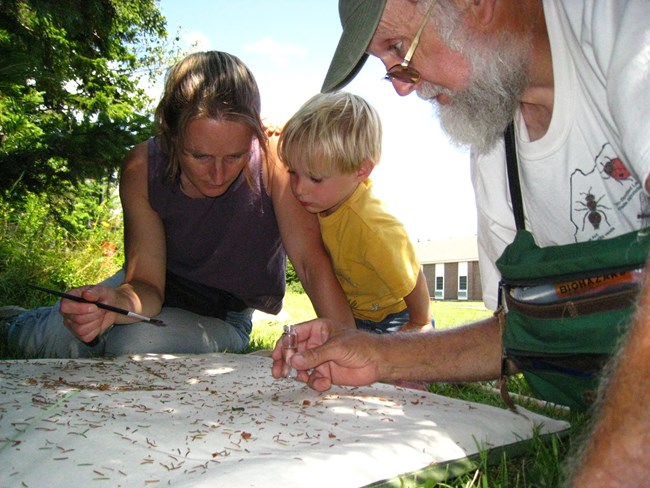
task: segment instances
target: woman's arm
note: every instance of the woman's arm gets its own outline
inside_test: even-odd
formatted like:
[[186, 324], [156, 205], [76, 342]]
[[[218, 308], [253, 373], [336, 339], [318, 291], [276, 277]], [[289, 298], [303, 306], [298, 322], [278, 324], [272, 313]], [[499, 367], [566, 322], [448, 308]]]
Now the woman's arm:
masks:
[[148, 316], [158, 315], [164, 300], [166, 268], [166, 245], [163, 224], [159, 216], [151, 207], [148, 195], [148, 150], [146, 141], [134, 148], [125, 159], [120, 182], [120, 195], [124, 216], [124, 235], [126, 266], [125, 282], [118, 290], [124, 305], [128, 305], [129, 309]]
[[[147, 142], [137, 146], [130, 151], [123, 166], [120, 183], [120, 194], [124, 218], [124, 236], [126, 259], [126, 272], [125, 283], [117, 288], [112, 288], [100, 285], [80, 287], [70, 292], [92, 301], [97, 301], [127, 309], [140, 314], [151, 316], [158, 314], [163, 304], [166, 266], [166, 252], [162, 221], [149, 205], [147, 190]], [[98, 335], [115, 323], [120, 324], [134, 322], [134, 319], [98, 308], [92, 304], [74, 302], [65, 299], [60, 302], [65, 324], [77, 338], [85, 342], [90, 342]]]
[[302, 208], [291, 192], [289, 174], [277, 160], [275, 149], [276, 138], [272, 138], [269, 150], [269, 162], [265, 167], [269, 173], [266, 179], [269, 183], [271, 195], [283, 243], [289, 257], [311, 301], [318, 316], [330, 318], [349, 327], [355, 327], [353, 316], [346, 298], [335, 275], [321, 238], [320, 229], [316, 216], [311, 214]]

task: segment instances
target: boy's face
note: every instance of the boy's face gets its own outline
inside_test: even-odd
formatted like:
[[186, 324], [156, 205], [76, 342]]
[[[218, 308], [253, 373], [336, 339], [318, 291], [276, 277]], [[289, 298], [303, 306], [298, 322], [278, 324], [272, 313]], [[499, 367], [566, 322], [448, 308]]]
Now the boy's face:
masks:
[[352, 194], [356, 189], [359, 183], [367, 178], [369, 173], [361, 169], [351, 174], [345, 174], [337, 172], [327, 176], [316, 175], [301, 167], [289, 169], [291, 188], [294, 195], [304, 208], [311, 213], [318, 214], [325, 216], [329, 215], [341, 206]]

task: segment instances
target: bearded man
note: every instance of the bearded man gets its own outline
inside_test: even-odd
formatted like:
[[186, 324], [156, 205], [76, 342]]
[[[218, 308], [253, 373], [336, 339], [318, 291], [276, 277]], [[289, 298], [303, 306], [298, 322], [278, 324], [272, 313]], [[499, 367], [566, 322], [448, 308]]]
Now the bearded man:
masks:
[[[641, 229], [648, 214], [647, 196], [650, 191], [650, 8], [647, 0], [339, 0], [339, 10], [343, 32], [322, 88], [324, 92], [340, 89], [356, 76], [369, 54], [378, 57], [387, 68], [386, 78], [401, 96], [414, 92], [431, 103], [451, 141], [471, 148], [472, 175], [477, 205], [479, 254], [486, 307], [496, 309], [500, 274], [495, 263], [517, 234], [507, 177], [504, 131], [512, 120], [525, 224], [540, 247], [607, 239]], [[370, 337], [356, 331], [341, 331], [337, 325], [320, 319], [297, 328], [300, 351], [292, 357], [291, 365], [301, 371], [299, 377], [321, 392], [332, 384], [359, 385], [381, 380], [471, 381], [497, 379], [502, 373], [502, 336], [497, 317], [482, 322], [412, 337]], [[575, 486], [640, 486], [650, 474], [643, 447], [650, 437], [650, 280], [646, 279], [638, 310], [607, 386], [601, 388], [602, 401], [591, 442], [587, 444], [573, 477]], [[279, 345], [274, 352], [274, 375], [279, 375], [283, 363]]]

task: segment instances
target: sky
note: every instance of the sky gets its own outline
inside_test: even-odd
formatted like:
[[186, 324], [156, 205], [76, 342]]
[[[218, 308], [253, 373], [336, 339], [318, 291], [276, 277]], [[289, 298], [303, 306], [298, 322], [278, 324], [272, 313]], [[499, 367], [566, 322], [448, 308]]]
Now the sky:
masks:
[[[228, 0], [160, 0], [159, 8], [167, 20], [167, 29], [171, 36], [179, 35], [184, 49], [197, 42], [196, 50], [221, 50], [236, 55], [251, 69], [260, 88], [263, 115], [273, 121], [284, 122], [309, 98], [319, 92], [341, 32], [336, 0], [250, 0], [243, 2]], [[471, 236], [476, 235], [476, 213], [469, 169], [469, 151], [453, 146], [440, 128], [432, 106], [414, 94], [400, 98], [389, 82], [382, 80], [386, 69], [378, 59], [370, 57], [359, 75], [344, 89], [363, 97], [378, 110], [383, 126], [383, 147], [381, 163], [372, 172], [375, 194], [385, 202], [387, 209], [402, 221], [412, 240], [419, 241]]]

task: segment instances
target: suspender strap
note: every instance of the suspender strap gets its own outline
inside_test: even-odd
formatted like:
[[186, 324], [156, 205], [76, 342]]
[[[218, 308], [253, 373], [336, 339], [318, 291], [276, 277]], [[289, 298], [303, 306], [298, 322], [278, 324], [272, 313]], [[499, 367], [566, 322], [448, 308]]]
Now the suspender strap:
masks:
[[[524, 229], [525, 227], [522, 197], [519, 178], [515, 140], [514, 123], [512, 120], [506, 128], [504, 135], [507, 173], [509, 189], [512, 203], [514, 216], [517, 230]], [[502, 399], [511, 411], [517, 412], [517, 408], [509, 394], [507, 386], [508, 370], [508, 360], [504, 349], [501, 367], [501, 373], [498, 385]], [[499, 307], [495, 313], [499, 322], [502, 338], [505, 326], [505, 312], [502, 304], [503, 294], [502, 286], [499, 286]]]
[[517, 158], [515, 141], [514, 122], [510, 122], [504, 134], [505, 147], [508, 181], [510, 194], [513, 207], [513, 211], [517, 230], [524, 229], [525, 225], [522, 197], [517, 162]]

